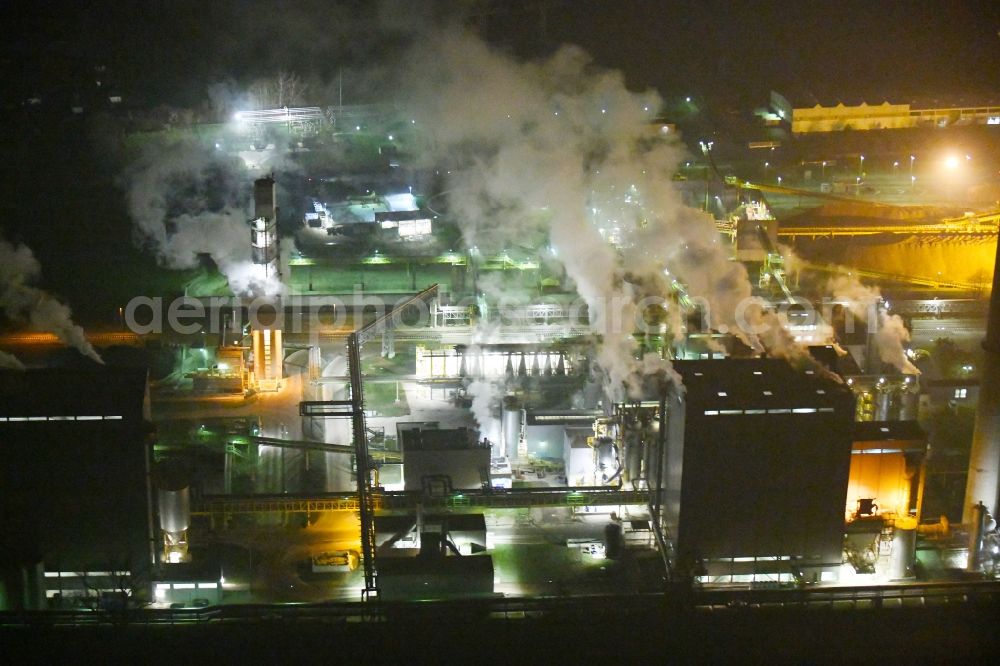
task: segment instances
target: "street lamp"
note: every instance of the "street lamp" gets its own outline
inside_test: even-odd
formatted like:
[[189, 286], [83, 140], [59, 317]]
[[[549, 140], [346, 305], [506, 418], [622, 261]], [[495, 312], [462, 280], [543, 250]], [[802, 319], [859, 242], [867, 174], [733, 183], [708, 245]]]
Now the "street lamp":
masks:
[[863, 164], [865, 159], [865, 155], [860, 155], [859, 158], [859, 176], [863, 176], [864, 171], [863, 170]]
[[893, 165], [893, 173], [894, 177], [897, 175], [898, 171], [899, 162], [894, 160]]
[[767, 175], [767, 170], [769, 166], [770, 166], [768, 161], [765, 161], [764, 164], [764, 174], [765, 180]]
[[915, 189], [915, 183], [916, 177], [912, 175], [911, 174], [910, 180], [911, 178], [911, 190]]
[[825, 180], [825, 168], [827, 165], [827, 161], [822, 161], [821, 174], [822, 179]]
[[782, 177], [780, 175], [778, 176], [777, 177], [777, 184], [780, 185], [781, 185], [782, 181]]
[[910, 155], [910, 174], [912, 178], [913, 173], [913, 169], [914, 165], [915, 157], [914, 155]]

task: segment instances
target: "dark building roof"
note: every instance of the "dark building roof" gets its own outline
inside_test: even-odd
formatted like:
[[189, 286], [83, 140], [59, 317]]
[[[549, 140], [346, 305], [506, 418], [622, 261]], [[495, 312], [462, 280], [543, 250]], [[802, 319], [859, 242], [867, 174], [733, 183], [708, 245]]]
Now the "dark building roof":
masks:
[[832, 345], [813, 345], [808, 348], [810, 355], [818, 362], [828, 369], [843, 377], [858, 375], [864, 374], [850, 353], [842, 354], [838, 352], [837, 348]]
[[5, 459], [0, 474], [0, 552], [21, 559], [29, 556], [43, 560], [47, 570], [79, 571], [124, 568], [134, 571], [149, 564], [148, 504], [146, 465], [151, 427], [143, 418], [147, 375], [143, 369], [105, 368], [95, 370], [46, 369], [0, 372], [0, 448]]
[[711, 406], [721, 410], [732, 409], [765, 409], [831, 408], [843, 406], [845, 397], [854, 400], [851, 391], [843, 384], [818, 370], [808, 369], [801, 371], [794, 369], [786, 360], [769, 358], [730, 359], [675, 361], [673, 365], [682, 378], [687, 402], [690, 407]]
[[146, 396], [147, 371], [143, 369], [114, 367], [116, 368], [83, 369], [46, 368], [23, 371], [0, 371], [0, 422], [19, 423], [8, 419], [36, 418], [48, 417], [52, 420], [78, 420], [77, 417], [122, 417], [116, 420], [135, 422], [143, 419]]
[[[686, 392], [681, 402], [668, 402], [667, 449], [661, 473], [663, 486], [662, 504], [664, 520], [675, 540], [679, 560], [704, 561], [710, 575], [782, 569], [793, 559], [802, 569], [837, 568], [841, 563], [843, 514], [850, 465], [854, 396], [848, 388], [823, 370], [797, 371], [784, 360], [761, 358], [674, 362], [674, 368], [682, 377]], [[676, 405], [683, 418], [675, 419], [668, 412]], [[661, 484], [659, 475], [651, 471], [651, 484]], [[763, 557], [767, 562], [747, 561], [748, 557]], [[741, 557], [740, 563], [724, 561]]]
[[446, 450], [469, 449], [477, 446], [477, 432], [466, 428], [462, 427], [451, 429], [439, 429], [435, 428], [399, 429], [399, 434], [404, 451], [435, 450]]

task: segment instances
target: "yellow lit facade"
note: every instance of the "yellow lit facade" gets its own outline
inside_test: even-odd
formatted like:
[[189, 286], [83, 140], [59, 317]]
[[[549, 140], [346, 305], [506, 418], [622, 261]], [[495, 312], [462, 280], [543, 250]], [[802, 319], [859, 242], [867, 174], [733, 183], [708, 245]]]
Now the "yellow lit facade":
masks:
[[835, 106], [817, 106], [804, 108], [794, 108], [792, 114], [792, 133], [829, 132], [847, 130], [903, 129], [927, 126], [944, 127], [955, 125], [988, 124], [1000, 124], [1000, 106], [928, 108], [917, 109], [908, 104], [892, 104], [887, 101], [876, 105], [861, 104], [850, 106], [840, 103]]
[[282, 333], [281, 329], [264, 329], [252, 331], [252, 342], [254, 378], [259, 390], [266, 391], [275, 391], [280, 388], [283, 371], [283, 352]]
[[852, 452], [848, 487], [846, 513], [850, 520], [857, 511], [860, 500], [873, 499], [877, 509], [876, 514], [908, 515], [909, 510], [912, 475], [908, 475], [905, 457], [902, 452], [882, 453], [874, 451], [856, 450]]

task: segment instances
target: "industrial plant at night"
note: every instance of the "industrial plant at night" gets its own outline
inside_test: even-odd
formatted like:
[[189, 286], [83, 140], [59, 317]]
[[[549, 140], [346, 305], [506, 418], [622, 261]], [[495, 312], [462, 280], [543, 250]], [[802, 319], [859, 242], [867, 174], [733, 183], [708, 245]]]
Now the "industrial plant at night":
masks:
[[[767, 66], [758, 47], [739, 65], [719, 50], [747, 39], [720, 27], [716, 89], [699, 82], [690, 35], [663, 10], [635, 1], [586, 11], [568, 2], [428, 2], [425, 9], [304, 1], [266, 20], [251, 6], [204, 14], [192, 4], [114, 10], [109, 26], [139, 31], [112, 47], [88, 21], [71, 37], [24, 7], [0, 65], [19, 78], [0, 95], [6, 161], [19, 169], [4, 185], [0, 240], [0, 629], [17, 650], [62, 650], [75, 641], [135, 656], [169, 635], [174, 652], [232, 640], [233, 655], [318, 656], [337, 644], [340, 656], [441, 655], [499, 649], [528, 659], [671, 654], [687, 659], [828, 658], [817, 626], [848, 636], [843, 658], [979, 658], [995, 649], [1000, 585], [1000, 249], [1000, 92], [985, 71], [947, 80], [911, 74], [951, 56], [925, 53], [891, 77], [823, 77], [809, 57]], [[998, 13], [964, 5], [958, 13], [991, 29], [964, 44], [999, 63]], [[643, 43], [662, 33], [679, 45], [635, 62], [605, 45], [630, 31]], [[744, 17], [784, 25], [792, 52], [817, 52], [803, 17]], [[919, 33], [923, 18], [891, 12], [877, 20]], [[595, 634], [569, 640], [589, 621]], [[228, 626], [255, 633], [236, 641]]]

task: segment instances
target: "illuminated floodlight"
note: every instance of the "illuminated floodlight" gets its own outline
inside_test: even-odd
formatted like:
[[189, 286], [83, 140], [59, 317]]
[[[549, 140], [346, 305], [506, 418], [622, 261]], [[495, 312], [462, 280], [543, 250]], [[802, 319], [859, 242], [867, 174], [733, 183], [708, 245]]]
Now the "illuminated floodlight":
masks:
[[952, 155], [945, 159], [944, 166], [949, 170], [953, 170], [957, 169], [959, 165], [959, 161], [957, 157]]
[[691, 102], [691, 97], [689, 96], [684, 98], [687, 103], [689, 103]]
[[392, 261], [387, 257], [383, 255], [380, 255], [377, 249], [373, 254], [363, 259], [363, 263], [368, 264], [388, 264]]

